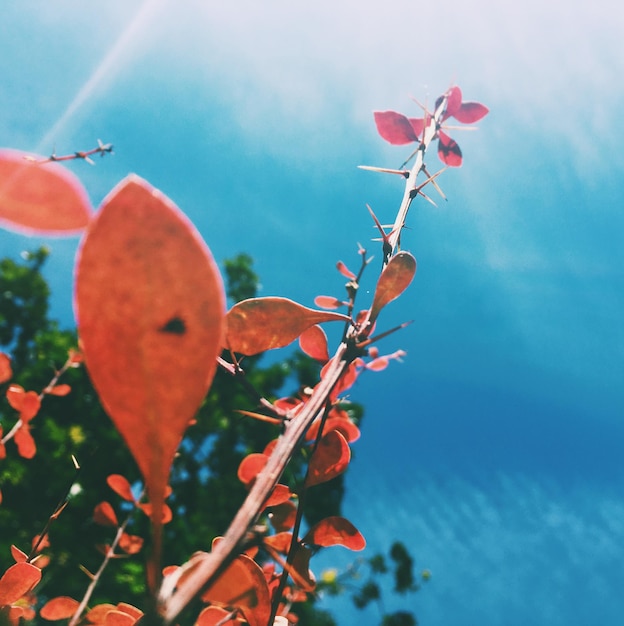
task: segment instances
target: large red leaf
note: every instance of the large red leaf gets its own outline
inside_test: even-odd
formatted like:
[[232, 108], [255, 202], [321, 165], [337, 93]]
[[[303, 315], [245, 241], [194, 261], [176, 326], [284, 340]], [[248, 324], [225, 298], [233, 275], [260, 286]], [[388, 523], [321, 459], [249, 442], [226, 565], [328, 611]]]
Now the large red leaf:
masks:
[[313, 310], [288, 299], [280, 297], [267, 297], [244, 300], [233, 306], [227, 314], [225, 347], [234, 352], [249, 356], [272, 349], [286, 346], [299, 337], [305, 330], [313, 325], [329, 321], [349, 321], [349, 317], [339, 313]]
[[320, 521], [311, 528], [303, 540], [306, 544], [317, 546], [326, 547], [336, 545], [341, 545], [351, 550], [358, 551], [365, 548], [366, 542], [362, 534], [357, 530], [353, 524], [343, 517], [335, 516], [331, 516]]
[[57, 164], [51, 163], [34, 163], [32, 155], [12, 150], [0, 150], [0, 222], [9, 227], [28, 233], [55, 235], [66, 235], [78, 233], [87, 226], [91, 216], [91, 207], [86, 192], [77, 177], [68, 170]]
[[251, 558], [240, 554], [202, 595], [202, 600], [222, 606], [241, 609], [250, 626], [266, 626], [270, 617], [271, 607], [269, 590], [262, 570]]
[[344, 472], [350, 462], [351, 454], [349, 446], [343, 435], [338, 430], [332, 430], [323, 436], [313, 454], [309, 463], [308, 474], [306, 485], [311, 486], [325, 482], [330, 480]]
[[19, 562], [8, 568], [0, 579], [0, 606], [10, 605], [17, 601], [34, 587], [41, 580], [41, 570], [30, 563], [24, 562]]
[[144, 477], [155, 520], [159, 520], [173, 457], [185, 431], [210, 386], [222, 342], [225, 301], [221, 278], [210, 252], [190, 222], [169, 199], [137, 176], [129, 176], [111, 192], [88, 230], [79, 250], [76, 273], [75, 304], [79, 332], [86, 365], [103, 405], [127, 443]]
[[376, 288], [369, 320], [371, 324], [375, 322], [381, 309], [402, 294], [403, 292], [411, 282], [416, 272], [416, 260], [411, 254], [405, 251], [401, 251], [392, 257], [380, 276]]

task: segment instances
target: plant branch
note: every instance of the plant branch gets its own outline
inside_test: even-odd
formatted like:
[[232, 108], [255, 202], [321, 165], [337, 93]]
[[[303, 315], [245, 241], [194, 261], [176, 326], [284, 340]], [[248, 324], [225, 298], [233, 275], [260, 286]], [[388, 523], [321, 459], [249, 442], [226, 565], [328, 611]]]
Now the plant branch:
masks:
[[314, 390], [308, 401], [300, 412], [286, 424], [284, 433], [279, 439], [265, 467], [258, 475], [253, 486], [222, 539], [215, 547], [212, 552], [193, 560], [193, 567], [186, 575], [183, 584], [174, 592], [175, 580], [164, 579], [160, 591], [161, 610], [165, 624], [171, 624], [179, 614], [203, 588], [210, 584], [235, 556], [240, 545], [249, 527], [253, 525], [262, 511], [267, 498], [275, 486], [304, 434], [315, 418], [325, 410], [325, 406], [333, 390], [348, 366], [359, 354], [352, 339], [348, 339], [339, 346], [326, 373]]

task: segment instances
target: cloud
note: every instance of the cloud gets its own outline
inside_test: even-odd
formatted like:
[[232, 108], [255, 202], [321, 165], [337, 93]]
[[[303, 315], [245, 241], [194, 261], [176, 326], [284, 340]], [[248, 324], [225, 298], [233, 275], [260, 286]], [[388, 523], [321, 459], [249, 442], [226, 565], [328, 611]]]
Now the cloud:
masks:
[[[403, 540], [416, 560], [416, 571], [427, 568], [433, 572], [432, 580], [413, 598], [393, 598], [387, 605], [394, 610], [401, 608], [413, 609], [422, 624], [452, 624], [456, 626], [490, 624], [549, 626], [598, 623], [605, 626], [619, 624], [624, 605], [620, 591], [624, 580], [621, 564], [624, 559], [624, 503], [621, 498], [623, 480], [598, 485], [582, 481], [563, 483], [545, 478], [537, 479], [527, 474], [503, 474], [471, 479], [417, 472], [400, 484], [387, 484], [381, 479], [367, 475], [362, 484], [352, 485], [347, 498], [346, 509], [350, 518], [367, 538], [369, 556], [380, 550], [386, 551], [394, 540]], [[354, 612], [346, 603], [338, 606], [340, 610]], [[341, 556], [344, 565], [352, 556]], [[359, 483], [354, 474], [351, 482]]]

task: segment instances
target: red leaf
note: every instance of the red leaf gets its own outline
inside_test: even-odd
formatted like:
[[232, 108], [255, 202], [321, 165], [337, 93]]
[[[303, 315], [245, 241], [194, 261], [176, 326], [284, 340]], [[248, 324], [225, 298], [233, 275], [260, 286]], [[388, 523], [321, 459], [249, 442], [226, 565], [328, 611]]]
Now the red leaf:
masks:
[[201, 611], [194, 625], [195, 626], [235, 626], [241, 624], [233, 617], [224, 621], [223, 621], [231, 612], [216, 606], [208, 606]]
[[137, 176], [129, 176], [110, 193], [82, 242], [77, 262], [75, 304], [85, 363], [103, 405], [127, 443], [143, 475], [157, 524], [173, 458], [186, 428], [200, 405], [211, 383], [222, 343], [225, 299], [220, 275], [210, 252], [190, 222], [169, 199]]
[[15, 384], [11, 384], [6, 392], [6, 397], [9, 404], [12, 408], [19, 412], [21, 409], [25, 392], [24, 388], [20, 385]]
[[272, 349], [288, 345], [310, 326], [327, 321], [349, 321], [348, 317], [343, 314], [313, 310], [285, 298], [277, 297], [264, 297], [245, 300], [233, 306], [226, 315], [226, 338], [225, 347], [234, 352], [249, 356]]
[[41, 580], [41, 570], [30, 563], [24, 562], [19, 562], [8, 568], [0, 579], [0, 606], [10, 605], [16, 602], [32, 589]]
[[276, 551], [283, 554], [287, 554], [289, 550], [293, 535], [292, 532], [281, 532], [274, 535], [265, 537], [263, 541], [264, 544], [272, 548]]
[[407, 117], [395, 111], [375, 111], [373, 114], [377, 129], [381, 137], [393, 145], [401, 145], [418, 141], [418, 137], [414, 130], [414, 128]]
[[[160, 523], [165, 524], [169, 523], [172, 519], [173, 515], [171, 510], [169, 506], [164, 503], [160, 508], [161, 512], [161, 516]], [[154, 520], [154, 506], [150, 503], [140, 503], [136, 505], [141, 509], [144, 514]]]
[[77, 233], [86, 227], [91, 217], [91, 207], [85, 190], [76, 176], [61, 166], [53, 163], [39, 164], [25, 159], [32, 156], [25, 153], [11, 150], [0, 150], [0, 221], [9, 227], [26, 233], [54, 235], [68, 235]]
[[358, 551], [365, 548], [366, 542], [362, 534], [347, 519], [337, 516], [334, 516], [323, 519], [311, 528], [303, 540], [307, 544], [315, 546], [326, 547], [336, 545], [341, 545], [351, 550]]
[[443, 119], [447, 119], [449, 117], [454, 116], [460, 108], [462, 103], [462, 93], [460, 87], [454, 86], [447, 91], [445, 95], [447, 96], [446, 110]]
[[284, 503], [290, 500], [292, 493], [287, 485], [281, 484], [277, 484], [274, 488], [264, 504], [265, 508], [276, 506]]
[[80, 603], [71, 597], [61, 596], [52, 599], [45, 604], [40, 610], [40, 614], [44, 619], [52, 621], [60, 620], [69, 618], [73, 616]]
[[45, 393], [49, 395], [58, 396], [64, 396], [68, 395], [71, 391], [71, 386], [67, 384], [59, 384], [52, 387], [45, 389]]
[[21, 401], [20, 414], [20, 418], [25, 424], [36, 416], [41, 406], [41, 400], [38, 394], [33, 391], [28, 391], [23, 394]]
[[243, 613], [250, 626], [266, 626], [269, 620], [271, 610], [271, 606], [269, 590], [261, 568], [251, 559], [244, 555], [239, 555], [204, 593], [201, 597], [202, 601], [218, 604], [226, 607], [239, 608]]
[[11, 379], [12, 375], [13, 375], [11, 365], [11, 358], [7, 354], [0, 352], [0, 383], [3, 383]]
[[323, 436], [310, 460], [308, 470], [308, 476], [306, 482], [306, 486], [311, 486], [325, 482], [330, 480], [344, 472], [350, 462], [351, 454], [349, 446], [344, 436], [336, 430], [332, 430]]
[[375, 322], [381, 309], [390, 302], [399, 297], [411, 282], [416, 272], [416, 260], [411, 254], [405, 251], [401, 251], [392, 257], [380, 276], [377, 283], [369, 320], [371, 324]]
[[425, 121], [424, 117], [422, 118], [409, 118], [409, 121], [413, 129], [416, 136], [420, 138], [425, 126]]
[[115, 512], [110, 503], [103, 501], [95, 507], [93, 516], [96, 523], [105, 526], [118, 526], [118, 520]]
[[118, 495], [125, 500], [133, 503], [135, 500], [129, 481], [124, 476], [117, 474], [112, 474], [107, 477], [106, 481], [110, 488]]
[[118, 544], [121, 550], [130, 555], [137, 554], [141, 549], [143, 545], [144, 541], [142, 537], [136, 535], [132, 535], [125, 533], [123, 533], [119, 540]]
[[438, 155], [442, 162], [451, 167], [459, 167], [462, 163], [462, 154], [457, 142], [443, 132], [439, 130]]
[[25, 423], [15, 432], [14, 441], [17, 447], [19, 455], [23, 458], [30, 459], [34, 457], [36, 453], [36, 444], [30, 432], [29, 426]]
[[138, 619], [123, 611], [117, 610], [111, 610], [105, 614], [105, 618], [103, 622], [104, 626], [133, 626]]
[[243, 484], [248, 485], [253, 482], [258, 474], [265, 466], [268, 460], [268, 456], [260, 453], [251, 453], [244, 458], [239, 465], [237, 475], [239, 479]]
[[116, 605], [116, 610], [123, 612], [133, 617], [138, 620], [139, 618], [143, 616], [143, 611], [132, 605], [124, 602], [121, 602]]
[[317, 296], [314, 300], [315, 305], [321, 308], [330, 309], [336, 309], [341, 307], [345, 305], [345, 303], [334, 297], [330, 296]]
[[487, 106], [477, 102], [463, 102], [461, 106], [453, 115], [456, 120], [462, 123], [474, 123], [480, 120], [490, 112]]
[[280, 532], [290, 530], [294, 525], [296, 518], [297, 507], [292, 501], [288, 501], [272, 508], [269, 514], [269, 520], [276, 532]]
[[317, 325], [313, 325], [302, 333], [299, 338], [299, 344], [302, 351], [310, 357], [323, 363], [327, 362], [329, 359], [328, 344], [327, 337], [323, 329]]
[[352, 273], [342, 261], [338, 261], [336, 265], [337, 268], [340, 273], [344, 276], [350, 280], [354, 280], [356, 279], [356, 275]]
[[14, 545], [11, 545], [11, 552], [13, 559], [17, 562], [24, 562], [28, 559], [28, 555], [22, 551]]
[[[354, 423], [349, 420], [336, 417], [330, 417], [325, 421], [324, 428], [325, 433], [335, 429], [341, 433], [348, 443], [351, 443], [359, 439], [360, 435], [360, 430]], [[305, 437], [307, 441], [315, 439], [318, 433], [321, 422], [320, 420], [315, 420], [306, 433]]]
[[294, 582], [303, 590], [307, 592], [313, 591], [315, 587], [315, 581], [309, 569], [309, 562], [312, 555], [312, 552], [309, 547], [303, 545], [299, 545], [292, 562], [291, 567], [290, 574]]
[[90, 610], [85, 616], [86, 620], [91, 623], [98, 624], [104, 623], [105, 617], [108, 612], [112, 610], [115, 610], [115, 606], [111, 604], [106, 603], [97, 605]]

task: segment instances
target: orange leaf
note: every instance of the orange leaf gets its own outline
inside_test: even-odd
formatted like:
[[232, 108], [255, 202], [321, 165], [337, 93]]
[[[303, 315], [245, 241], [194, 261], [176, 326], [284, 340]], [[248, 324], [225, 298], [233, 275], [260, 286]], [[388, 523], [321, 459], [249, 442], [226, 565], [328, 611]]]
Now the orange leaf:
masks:
[[299, 338], [299, 344], [302, 351], [310, 357], [323, 363], [329, 360], [327, 337], [323, 329], [319, 325], [314, 325], [304, 331]]
[[[168, 505], [163, 504], [161, 508], [162, 515], [161, 516], [161, 524], [166, 524], [170, 522], [173, 516], [172, 511]], [[153, 507], [151, 503], [138, 503], [138, 508], [142, 510], [145, 515], [153, 519]]]
[[46, 388], [45, 393], [49, 395], [58, 396], [64, 396], [68, 395], [71, 391], [71, 386], [67, 384], [59, 384], [52, 387]]
[[9, 380], [13, 376], [11, 365], [11, 359], [7, 354], [0, 352], [0, 383], [3, 383]]
[[291, 529], [294, 525], [296, 518], [296, 513], [297, 509], [295, 504], [290, 500], [272, 508], [269, 514], [269, 521], [277, 533]]
[[356, 551], [362, 550], [366, 546], [366, 542], [362, 534], [347, 519], [337, 516], [331, 516], [320, 521], [311, 528], [303, 540], [305, 544], [316, 546], [326, 547], [334, 545], [341, 545], [349, 549]]
[[380, 276], [377, 283], [369, 320], [371, 324], [377, 319], [378, 315], [382, 308], [395, 299], [404, 291], [411, 282], [416, 272], [416, 260], [411, 254], [405, 251], [401, 251], [392, 257]]
[[8, 568], [0, 579], [0, 606], [10, 605], [16, 602], [33, 588], [41, 580], [41, 570], [30, 563], [24, 562], [19, 562]]
[[88, 622], [98, 624], [103, 623], [106, 615], [108, 612], [115, 609], [114, 605], [106, 603], [97, 605], [88, 612], [85, 617]]
[[103, 501], [95, 507], [93, 516], [96, 523], [105, 526], [118, 526], [118, 520], [114, 510], [109, 502]]
[[321, 308], [330, 309], [336, 309], [341, 307], [345, 305], [345, 303], [334, 297], [330, 296], [322, 296], [317, 296], [314, 300], [315, 305]]
[[323, 436], [319, 443], [310, 460], [308, 470], [308, 476], [306, 482], [307, 486], [311, 486], [328, 481], [345, 471], [349, 463], [351, 455], [350, 449], [346, 440], [342, 434], [336, 430], [332, 430]]
[[28, 424], [25, 423], [15, 432], [14, 441], [17, 447], [19, 455], [23, 458], [30, 459], [34, 457], [36, 453], [36, 446], [33, 438], [30, 432]]
[[41, 401], [39, 395], [33, 391], [24, 392], [21, 403], [20, 414], [20, 419], [24, 422], [28, 422], [36, 416], [41, 406]]
[[75, 304], [85, 363], [103, 405], [127, 443], [143, 475], [157, 525], [174, 455], [186, 429], [211, 384], [222, 342], [225, 301], [221, 276], [209, 250], [191, 223], [169, 199], [137, 176], [129, 176], [110, 193], [88, 230], [80, 248], [77, 262]]
[[77, 177], [68, 170], [55, 163], [38, 164], [27, 160], [28, 154], [11, 150], [0, 150], [0, 221], [9, 227], [28, 233], [55, 235], [67, 235], [77, 233], [86, 227], [91, 217], [91, 208], [86, 192]]
[[269, 591], [262, 569], [251, 559], [244, 555], [239, 555], [204, 593], [201, 597], [203, 601], [242, 610], [250, 626], [266, 626], [270, 617], [271, 605]]
[[284, 503], [291, 499], [292, 493], [287, 485], [281, 484], [277, 484], [274, 488], [271, 493], [268, 497], [264, 504], [265, 508], [276, 506]]
[[349, 321], [348, 317], [343, 314], [313, 310], [285, 298], [276, 297], [246, 299], [233, 306], [226, 315], [226, 336], [225, 347], [234, 352], [249, 356], [288, 345], [310, 326], [327, 321]]
[[51, 599], [40, 609], [40, 616], [47, 620], [54, 621], [68, 618], [73, 616], [80, 603], [71, 597], [62, 596]]
[[315, 580], [309, 569], [309, 562], [312, 555], [312, 552], [309, 547], [303, 545], [299, 545], [295, 553], [289, 572], [294, 582], [303, 590], [307, 592], [313, 591], [315, 587]]
[[238, 478], [243, 484], [248, 485], [254, 480], [260, 471], [262, 471], [268, 460], [268, 456], [260, 453], [251, 453], [244, 458], [239, 465], [237, 474]]
[[119, 602], [116, 607], [116, 610], [123, 612], [137, 619], [143, 616], [143, 611], [132, 605], [124, 602]]
[[342, 261], [338, 261], [336, 265], [337, 268], [340, 273], [344, 276], [350, 280], [354, 280], [356, 279], [356, 275], [352, 273]]
[[281, 532], [274, 535], [265, 537], [263, 541], [264, 544], [269, 546], [278, 552], [283, 554], [287, 554], [290, 548], [292, 540], [293, 532]]
[[136, 535], [132, 535], [125, 533], [123, 533], [120, 538], [118, 544], [120, 549], [124, 551], [125, 553], [130, 555], [137, 554], [141, 549], [143, 545], [144, 541], [142, 537]]
[[24, 562], [28, 559], [28, 555], [14, 545], [11, 545], [11, 552], [13, 559], [17, 562]]
[[129, 481], [124, 476], [117, 474], [112, 474], [107, 477], [106, 482], [113, 491], [123, 499], [131, 502], [135, 501]]
[[15, 384], [11, 384], [6, 392], [6, 397], [8, 402], [11, 407], [17, 411], [20, 411], [21, 409], [25, 392], [24, 388], [20, 385]]
[[117, 610], [112, 610], [107, 612], [105, 616], [104, 623], [103, 621], [104, 626], [133, 626], [137, 619], [136, 617], [132, 616], [127, 613], [123, 611]]
[[194, 626], [234, 626], [241, 623], [234, 618], [223, 621], [230, 613], [230, 612], [222, 608], [215, 606], [209, 606], [201, 611]]

